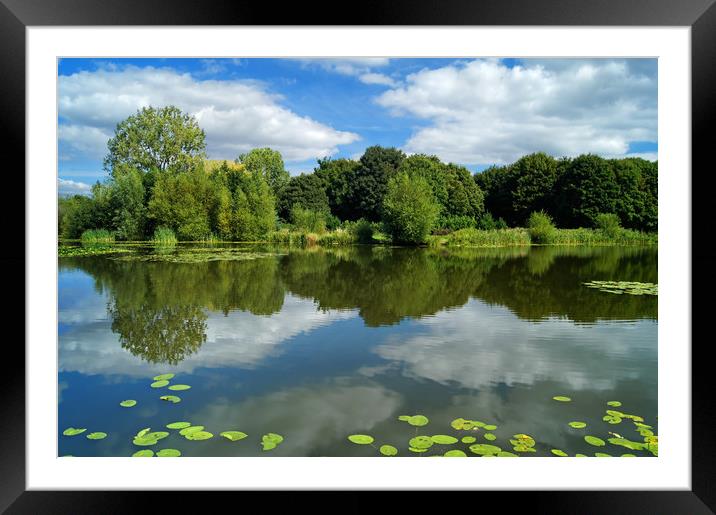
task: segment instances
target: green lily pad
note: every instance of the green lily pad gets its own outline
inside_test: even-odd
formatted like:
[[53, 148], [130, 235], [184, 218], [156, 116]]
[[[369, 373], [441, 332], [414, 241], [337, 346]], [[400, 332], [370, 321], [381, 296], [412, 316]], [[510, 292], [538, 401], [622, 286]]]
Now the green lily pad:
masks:
[[133, 444], [139, 446], [149, 446], [154, 445], [156, 444], [158, 440], [154, 438], [148, 438], [145, 436], [141, 436], [143, 437], [135, 437], [133, 440]]
[[621, 457], [637, 457], [633, 454], [628, 454], [629, 453], [625, 454], [622, 454]]
[[166, 401], [173, 403], [177, 403], [181, 401], [181, 398], [177, 396], [171, 395], [167, 395], [165, 396], [161, 396], [160, 399]]
[[493, 441], [497, 439], [496, 435], [495, 435], [491, 433], [485, 433], [484, 436], [485, 439], [489, 441]]
[[642, 450], [646, 447], [643, 443], [631, 441], [627, 439], [621, 438], [609, 438], [608, 442], [614, 445], [617, 445], [625, 447], [631, 450]]
[[597, 437], [589, 435], [588, 435], [584, 437], [584, 440], [591, 445], [596, 446], [604, 446], [605, 444], [604, 440], [601, 439]]
[[86, 435], [86, 438], [92, 440], [99, 440], [103, 439], [107, 437], [107, 433], [101, 432], [93, 432]]
[[428, 451], [429, 450], [425, 448], [421, 448], [409, 447], [409, 450], [412, 452], [419, 453], [423, 453]]
[[431, 437], [425, 436], [417, 436], [409, 440], [409, 446], [414, 448], [421, 449], [427, 449], [431, 447], [434, 443]]
[[181, 456], [181, 452], [179, 450], [175, 449], [167, 448], [169, 449], [163, 449], [158, 451], [156, 455], [158, 456], [156, 457], [177, 457]]
[[123, 407], [127, 408], [135, 406], [137, 404], [137, 400], [133, 400], [129, 399], [131, 400], [125, 400], [120, 402], [119, 404], [122, 408]]
[[466, 453], [461, 450], [449, 450], [451, 451], [447, 451], [444, 455], [446, 457], [467, 457]]
[[613, 410], [606, 410], [607, 415], [609, 415], [613, 417], [622, 418], [628, 418], [628, 416], [623, 413], [619, 411]]
[[568, 425], [573, 428], [578, 429], [584, 428], [588, 425], [586, 423], [578, 421], [573, 421], [568, 423]]
[[133, 457], [150, 457], [154, 456], [154, 452], [152, 450], [148, 449], [143, 449], [145, 450], [140, 450], [136, 452], [131, 456]]
[[175, 384], [177, 385], [172, 385], [168, 387], [169, 390], [176, 391], [181, 391], [190, 389], [191, 387], [190, 385], [182, 384]]
[[225, 431], [219, 434], [223, 437], [231, 441], [237, 441], [245, 438], [248, 436], [246, 433], [239, 431]]
[[398, 454], [398, 450], [396, 447], [389, 445], [384, 445], [379, 448], [380, 453], [386, 456], [394, 456]]
[[582, 454], [576, 454], [575, 457], [587, 457], [586, 455]]
[[529, 435], [525, 434], [515, 434], [513, 436], [515, 440], [509, 440], [514, 445], [524, 445], [528, 447], [533, 447], [536, 443], [533, 437]]
[[517, 455], [506, 451], [502, 451], [498, 453], [495, 455], [498, 457], [520, 457]]
[[408, 421], [410, 418], [410, 416], [406, 415], [402, 415], [398, 417], [398, 420], [403, 421]]
[[597, 457], [613, 457], [610, 454], [597, 452], [595, 455]]
[[164, 374], [156, 376], [152, 379], [155, 381], [169, 380], [173, 378], [176, 375], [172, 373], [166, 373], [168, 374]]
[[522, 444], [518, 444], [513, 447], [513, 450], [517, 452], [536, 452], [536, 451], [533, 447]]
[[554, 396], [553, 399], [560, 402], [570, 402], [572, 399], [570, 397], [564, 396]]
[[553, 454], [557, 456], [564, 457], [568, 456], [568, 454], [563, 451], [559, 449], [551, 449], [552, 454]]
[[458, 439], [454, 437], [447, 435], [435, 435], [431, 437], [431, 438], [434, 443], [439, 444], [448, 445], [453, 444], [458, 442]]
[[191, 433], [202, 431], [206, 428], [203, 426], [198, 425], [196, 426], [192, 426], [186, 427], [180, 430], [179, 433], [180, 435], [185, 436]]
[[163, 431], [158, 431], [154, 432], [146, 433], [142, 438], [152, 439], [159, 440], [165, 438], [170, 435], [168, 434], [170, 433]]
[[463, 443], [470, 444], [476, 442], [476, 438], [473, 436], [466, 436], [461, 439], [461, 440]]
[[160, 380], [152, 383], [149, 385], [153, 388], [160, 388], [165, 386], [169, 384], [169, 381], [167, 380]]
[[413, 426], [420, 427], [424, 426], [428, 424], [429, 420], [428, 418], [422, 415], [414, 415], [409, 418], [407, 422], [411, 425]]
[[360, 434], [356, 434], [348, 436], [348, 440], [356, 444], [365, 445], [373, 443], [374, 439], [372, 436]]
[[621, 418], [617, 416], [610, 415], [606, 415], [603, 417], [603, 421], [607, 422], [610, 424], [618, 424], [622, 422], [622, 418]]
[[72, 427], [65, 429], [62, 434], [65, 436], [74, 436], [82, 433], [86, 431], [86, 428], [75, 428]]
[[619, 401], [609, 401], [608, 400], [607, 405], [614, 407], [619, 407], [623, 404]]
[[483, 428], [487, 431], [493, 431], [497, 429], [497, 426], [490, 424], [488, 424], [483, 426]]
[[474, 444], [469, 447], [470, 451], [476, 454], [481, 455], [489, 455], [498, 453], [503, 451], [501, 448], [494, 445], [488, 444]]
[[168, 424], [165, 426], [170, 429], [183, 429], [191, 427], [191, 424], [188, 422], [176, 422]]
[[212, 433], [204, 431], [196, 431], [185, 435], [186, 440], [198, 441], [210, 439], [214, 436]]
[[269, 433], [262, 436], [262, 443], [264, 451], [270, 450], [278, 446], [283, 440], [283, 436], [273, 433]]

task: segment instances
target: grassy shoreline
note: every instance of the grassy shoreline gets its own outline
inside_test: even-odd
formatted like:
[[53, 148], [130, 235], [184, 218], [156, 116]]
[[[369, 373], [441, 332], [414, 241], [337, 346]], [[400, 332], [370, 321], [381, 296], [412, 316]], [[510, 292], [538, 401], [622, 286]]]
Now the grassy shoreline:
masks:
[[[477, 248], [539, 246], [549, 245], [568, 246], [595, 245], [603, 246], [616, 245], [658, 245], [658, 235], [654, 233], [647, 233], [625, 229], [609, 234], [597, 229], [555, 229], [550, 243], [534, 243], [527, 228], [518, 228], [483, 230], [470, 228], [460, 230], [444, 235], [430, 235], [422, 246], [437, 248], [442, 247], [473, 247]], [[297, 230], [284, 229], [269, 233], [266, 238], [252, 241], [234, 241], [217, 239], [194, 241], [182, 241], [169, 244], [235, 244], [268, 243], [302, 247], [318, 245], [323, 246], [341, 246], [362, 244], [373, 245], [398, 245], [391, 241], [389, 237], [381, 233], [365, 234], [358, 234], [341, 229], [319, 233]], [[167, 245], [153, 240], [113, 242], [114, 245]], [[91, 246], [85, 240], [63, 240], [59, 242], [61, 247], [66, 243], [81, 243], [85, 246]]]

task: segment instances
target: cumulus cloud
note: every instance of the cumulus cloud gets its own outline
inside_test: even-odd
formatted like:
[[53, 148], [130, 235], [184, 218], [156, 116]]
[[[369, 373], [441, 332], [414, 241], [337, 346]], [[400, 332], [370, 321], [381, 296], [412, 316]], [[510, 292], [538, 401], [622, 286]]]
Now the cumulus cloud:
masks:
[[312, 58], [298, 59], [305, 66], [317, 66], [327, 71], [346, 75], [357, 76], [368, 72], [372, 68], [387, 66], [390, 62], [390, 58], [374, 57], [355, 57], [351, 58]]
[[69, 180], [58, 178], [58, 192], [60, 196], [69, 196], [77, 194], [82, 194], [86, 195], [90, 194], [91, 190], [91, 186], [85, 183]]
[[106, 143], [113, 133], [117, 123], [143, 107], [173, 105], [195, 116], [206, 133], [208, 157], [219, 159], [233, 159], [252, 148], [268, 146], [280, 151], [286, 161], [300, 161], [325, 157], [335, 154], [339, 146], [357, 141], [360, 137], [354, 133], [338, 130], [305, 116], [301, 116], [280, 104], [283, 98], [268, 91], [265, 85], [257, 81], [243, 80], [198, 80], [187, 73], [180, 73], [172, 69], [128, 66], [120, 69], [104, 68], [94, 71], [83, 71], [59, 78], [59, 102], [61, 154], [93, 158], [102, 157], [106, 152]]
[[365, 84], [374, 85], [381, 85], [394, 86], [397, 84], [393, 79], [386, 75], [378, 73], [374, 73], [366, 73], [359, 76], [359, 80]]
[[437, 69], [425, 69], [407, 76], [405, 85], [393, 88], [380, 95], [375, 101], [396, 116], [409, 116], [424, 120], [428, 123], [414, 132], [404, 146], [407, 152], [436, 154], [444, 160], [470, 164], [508, 163], [527, 153], [542, 151], [558, 156], [572, 156], [589, 152], [605, 155], [625, 156], [631, 141], [657, 141], [657, 98], [656, 75], [648, 63], [631, 64], [626, 60], [551, 60], [530, 61], [511, 67], [496, 59], [457, 62]]

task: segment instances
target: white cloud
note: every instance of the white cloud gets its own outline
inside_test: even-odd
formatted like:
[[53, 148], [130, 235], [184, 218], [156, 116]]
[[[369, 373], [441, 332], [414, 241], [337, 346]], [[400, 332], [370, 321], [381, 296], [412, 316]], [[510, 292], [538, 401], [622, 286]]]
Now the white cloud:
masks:
[[372, 57], [356, 57], [352, 58], [320, 58], [298, 59], [305, 66], [318, 66], [327, 71], [352, 76], [356, 76], [368, 73], [372, 68], [387, 66], [390, 62], [390, 58]]
[[657, 141], [657, 115], [656, 76], [624, 61], [604, 60], [565, 60], [529, 62], [510, 68], [495, 58], [454, 64], [433, 70], [425, 69], [406, 77], [406, 85], [388, 90], [377, 98], [377, 103], [387, 108], [396, 116], [408, 115], [428, 121], [429, 125], [416, 130], [404, 145], [407, 152], [436, 154], [444, 160], [470, 164], [509, 163], [527, 153], [542, 151], [558, 156], [572, 156], [589, 152], [605, 155], [626, 155], [631, 141]]
[[374, 85], [381, 85], [394, 86], [397, 84], [393, 79], [386, 75], [378, 73], [366, 73], [359, 76], [359, 80], [365, 84]]
[[91, 191], [91, 185], [80, 182], [58, 178], [58, 192], [60, 196], [68, 196], [78, 194], [89, 194]]
[[268, 146], [280, 151], [286, 161], [299, 161], [330, 156], [336, 153], [339, 145], [349, 144], [360, 139], [357, 134], [338, 130], [305, 116], [301, 116], [281, 105], [281, 97], [267, 91], [265, 85], [256, 81], [244, 81], [197, 80], [189, 74], [182, 74], [170, 69], [149, 67], [141, 68], [129, 66], [118, 70], [104, 68], [92, 72], [84, 71], [59, 78], [59, 113], [62, 120], [59, 132], [60, 141], [64, 143], [61, 152], [93, 158], [103, 157], [106, 152], [106, 143], [113, 133], [116, 124], [143, 107], [173, 105], [197, 117], [200, 126], [206, 131], [208, 157], [219, 159], [233, 159], [252, 148]]

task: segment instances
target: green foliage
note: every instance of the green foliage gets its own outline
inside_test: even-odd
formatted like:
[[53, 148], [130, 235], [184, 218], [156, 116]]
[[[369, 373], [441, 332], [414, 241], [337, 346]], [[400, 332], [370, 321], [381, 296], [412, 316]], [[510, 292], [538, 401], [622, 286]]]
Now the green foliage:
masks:
[[238, 162], [244, 165], [249, 173], [258, 175], [264, 179], [271, 189], [275, 196], [289, 182], [290, 174], [285, 170], [283, 160], [281, 154], [277, 151], [267, 148], [256, 148], [238, 157]]
[[309, 209], [305, 209], [298, 204], [291, 209], [291, 223], [298, 229], [313, 233], [322, 234], [326, 231], [326, 215], [322, 212], [314, 211]]
[[388, 232], [396, 243], [418, 244], [425, 242], [437, 219], [440, 209], [433, 196], [432, 191], [427, 181], [421, 177], [411, 178], [407, 173], [403, 172], [389, 181], [384, 201], [384, 223]]
[[352, 220], [364, 218], [370, 221], [377, 221], [381, 219], [384, 199], [387, 193], [389, 180], [395, 176], [400, 165], [405, 156], [403, 152], [393, 147], [389, 148], [378, 146], [373, 146], [366, 149], [360, 160], [360, 165], [352, 174], [346, 197], [347, 202], [350, 208], [346, 218]]
[[620, 221], [618, 215], [611, 213], [601, 213], [596, 216], [595, 223], [596, 228], [609, 238], [614, 238], [618, 236], [621, 231]]
[[524, 223], [530, 213], [539, 210], [546, 210], [550, 207], [552, 190], [557, 177], [557, 161], [543, 152], [528, 155], [521, 158], [512, 165], [511, 170], [516, 175], [515, 179], [514, 188], [511, 193], [512, 210], [518, 223]]
[[436, 227], [440, 229], [445, 229], [450, 231], [454, 231], [462, 229], [475, 227], [476, 223], [473, 217], [462, 215], [441, 215], [436, 222]]
[[159, 227], [155, 229], [155, 230], [151, 240], [153, 243], [161, 245], [172, 245], [177, 243], [178, 241], [174, 232], [172, 229], [165, 227]]
[[174, 173], [186, 172], [196, 167], [205, 157], [205, 132], [199, 127], [195, 118], [182, 112], [176, 106], [167, 106], [162, 108], [146, 107], [141, 109], [135, 114], [120, 122], [116, 127], [114, 135], [107, 143], [108, 153], [104, 160], [104, 167], [114, 178], [121, 165], [146, 173], [156, 170], [162, 172], [168, 171]]
[[60, 237], [70, 239], [78, 239], [85, 230], [93, 228], [94, 224], [94, 203], [91, 198], [83, 195], [73, 195], [75, 196], [64, 198], [60, 198], [58, 202], [58, 229]]
[[282, 220], [288, 221], [292, 219], [292, 210], [298, 207], [318, 213], [330, 213], [329, 203], [325, 188], [324, 182], [317, 174], [302, 174], [297, 176], [291, 177], [290, 181], [283, 187], [278, 196], [278, 213]]
[[339, 159], [333, 160], [329, 158], [318, 160], [318, 166], [313, 173], [321, 179], [331, 213], [341, 220], [347, 220], [354, 219], [355, 214], [355, 210], [349, 199], [349, 195], [351, 191], [353, 180], [357, 172], [361, 165], [358, 161], [347, 159]]
[[490, 247], [521, 246], [530, 245], [531, 241], [528, 231], [520, 228], [514, 229], [506, 229], [484, 230], [472, 228], [458, 230], [446, 236], [434, 236], [429, 239], [430, 246], [481, 247]]
[[100, 244], [113, 243], [115, 240], [115, 236], [110, 232], [104, 229], [99, 229], [95, 230], [88, 230], [84, 231], [81, 235], [81, 240], [83, 244]]
[[532, 242], [540, 244], [548, 244], [552, 243], [556, 232], [556, 229], [550, 216], [543, 211], [538, 211], [530, 214], [527, 223], [529, 234]]

